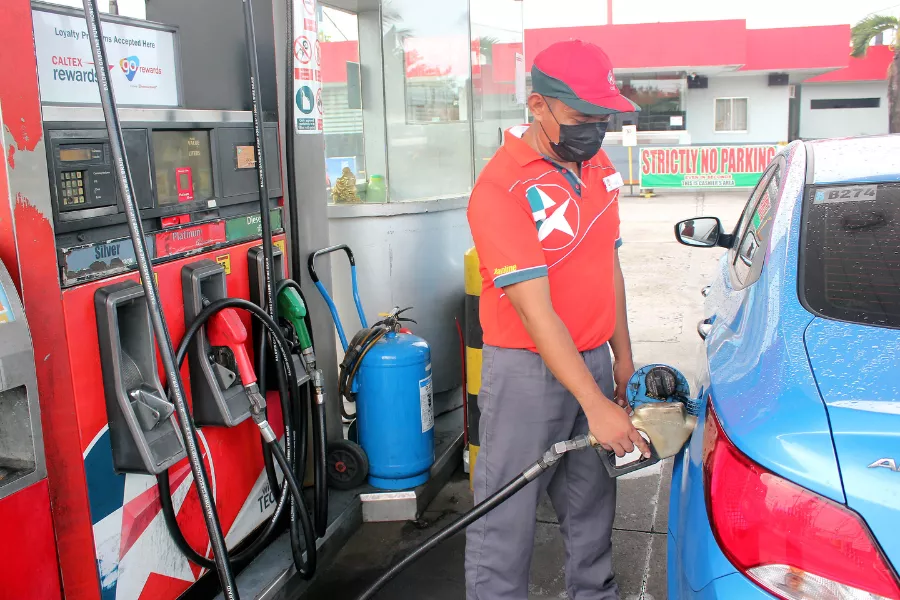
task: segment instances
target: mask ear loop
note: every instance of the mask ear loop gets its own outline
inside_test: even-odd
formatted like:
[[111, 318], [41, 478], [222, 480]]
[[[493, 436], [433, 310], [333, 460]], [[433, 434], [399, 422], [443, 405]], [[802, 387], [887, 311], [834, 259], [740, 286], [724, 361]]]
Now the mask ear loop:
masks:
[[[554, 151], [558, 148], [559, 142], [555, 142], [550, 138], [545, 129], [542, 122], [538, 121], [541, 129]], [[561, 129], [561, 125], [555, 115], [550, 104], [545, 96], [541, 95], [548, 107], [548, 109], [554, 119], [560, 127], [560, 142], [561, 140], [562, 131]]]

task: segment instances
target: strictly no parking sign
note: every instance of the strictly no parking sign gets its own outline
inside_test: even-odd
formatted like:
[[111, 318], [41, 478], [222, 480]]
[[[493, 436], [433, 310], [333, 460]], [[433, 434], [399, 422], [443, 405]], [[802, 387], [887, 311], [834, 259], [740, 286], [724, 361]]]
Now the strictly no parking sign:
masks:
[[318, 39], [317, 11], [316, 0], [292, 0], [294, 4], [294, 26], [293, 61], [294, 69], [295, 129], [298, 134], [316, 134], [323, 132], [323, 107], [321, 91], [322, 84], [321, 69], [321, 46]]

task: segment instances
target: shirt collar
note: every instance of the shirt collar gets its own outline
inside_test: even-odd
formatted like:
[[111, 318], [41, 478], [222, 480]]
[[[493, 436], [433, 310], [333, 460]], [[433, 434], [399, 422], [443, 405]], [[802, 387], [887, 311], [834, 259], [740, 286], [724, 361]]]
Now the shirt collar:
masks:
[[523, 167], [533, 162], [545, 159], [542, 155], [536, 151], [526, 142], [522, 138], [524, 132], [528, 129], [528, 125], [519, 125], [506, 130], [504, 136], [504, 147], [506, 150], [519, 165]]
[[[530, 126], [526, 124], [513, 127], [506, 130], [504, 134], [504, 147], [518, 164], [523, 167], [536, 161], [541, 160], [547, 161], [555, 165], [555, 162], [534, 150], [529, 144], [522, 139], [524, 133]], [[592, 158], [582, 164], [582, 168], [587, 165], [596, 166], [598, 163], [600, 152]]]

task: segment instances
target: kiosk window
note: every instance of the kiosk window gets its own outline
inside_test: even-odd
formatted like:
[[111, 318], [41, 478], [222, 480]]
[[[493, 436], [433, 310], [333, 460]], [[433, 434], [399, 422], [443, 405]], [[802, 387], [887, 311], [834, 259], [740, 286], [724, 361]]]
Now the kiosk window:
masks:
[[[158, 199], [158, 206], [174, 205], [180, 201], [195, 200], [207, 200], [213, 197], [213, 183], [210, 134], [208, 130], [187, 130], [185, 131], [154, 131], [152, 136]], [[192, 186], [189, 194], [185, 194], [185, 186]]]

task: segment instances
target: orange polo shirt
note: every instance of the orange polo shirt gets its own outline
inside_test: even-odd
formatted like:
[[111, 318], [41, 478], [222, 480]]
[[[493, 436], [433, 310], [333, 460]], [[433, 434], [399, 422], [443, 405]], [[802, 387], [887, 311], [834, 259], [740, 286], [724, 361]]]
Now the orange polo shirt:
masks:
[[483, 287], [480, 303], [480, 314], [484, 343], [498, 347], [537, 350], [503, 288], [533, 278], [548, 277], [554, 309], [568, 329], [579, 351], [592, 350], [606, 343], [613, 335], [616, 323], [616, 305], [613, 276], [615, 251], [620, 246], [618, 196], [624, 182], [604, 151], [582, 165], [581, 177], [536, 152], [520, 137], [528, 126], [519, 126], [506, 131], [502, 146], [481, 173], [472, 192], [468, 208], [468, 220], [480, 261]]

